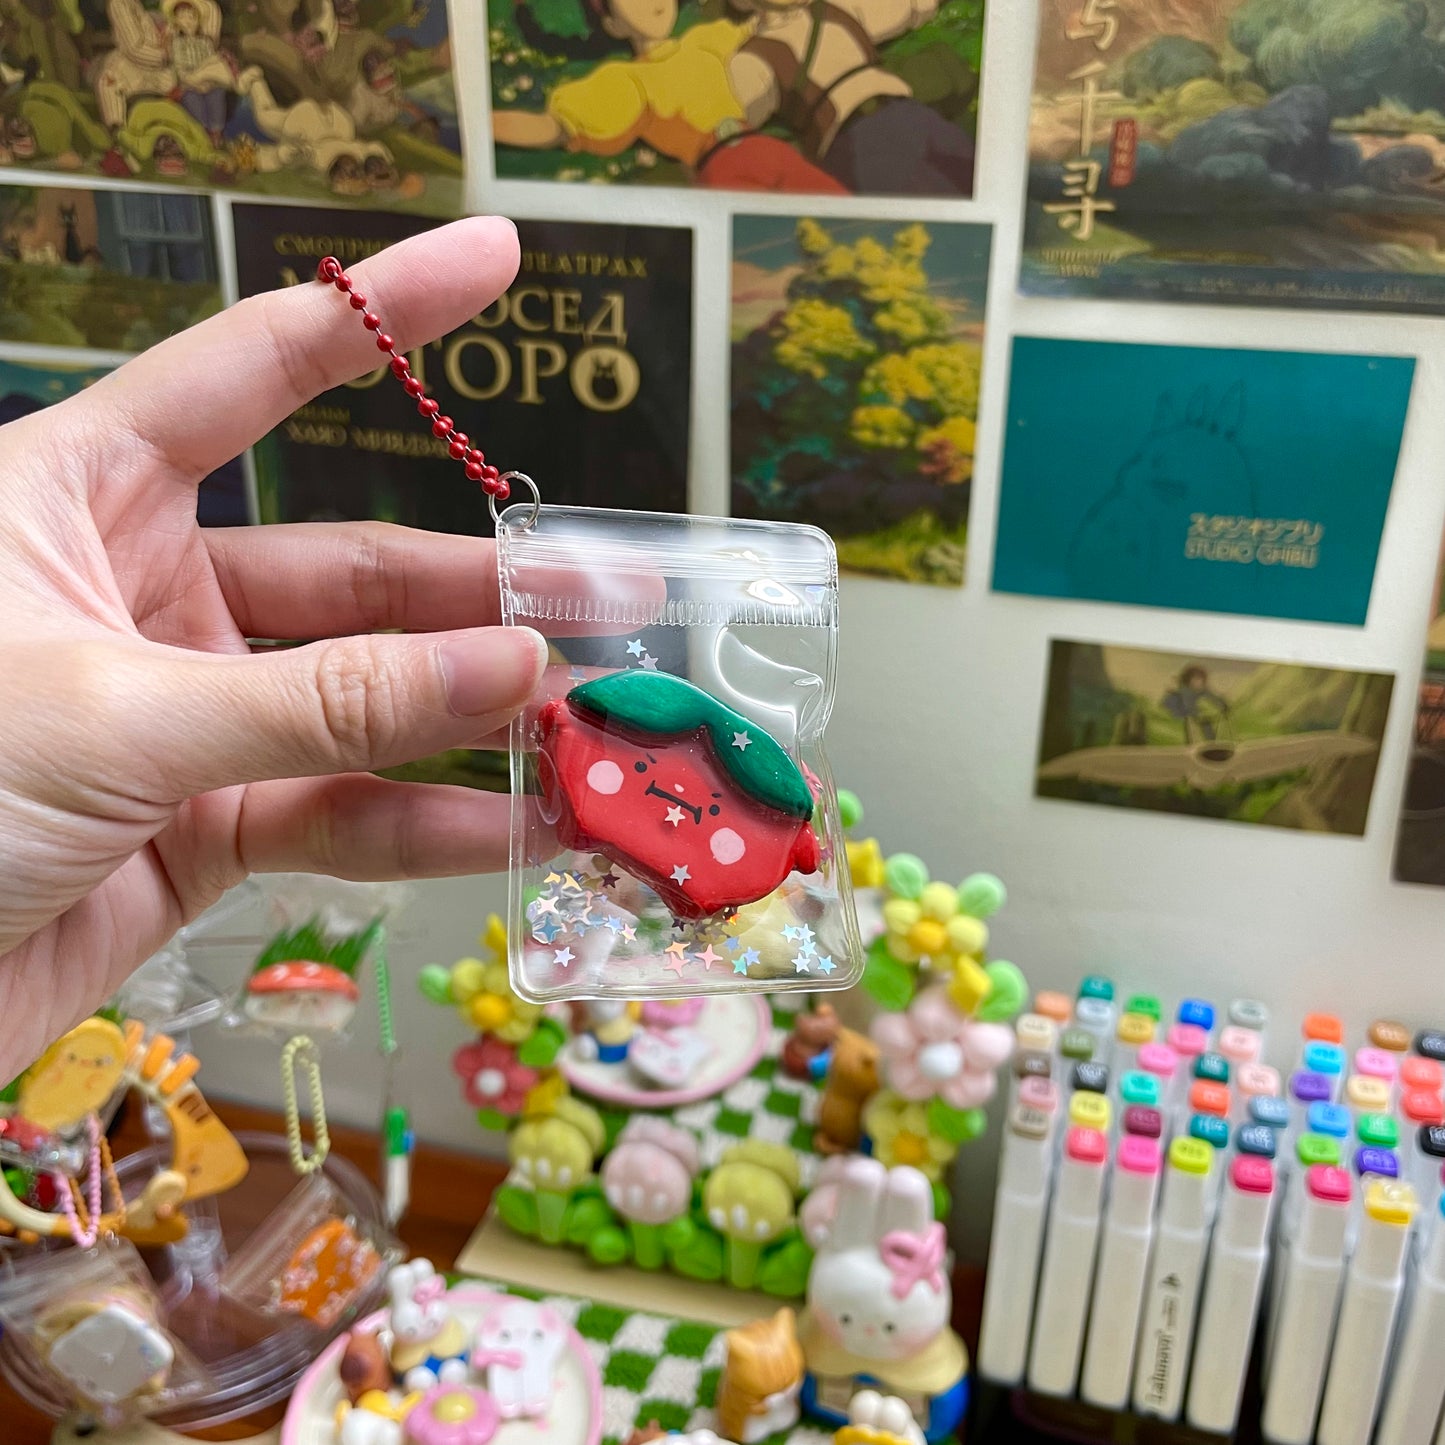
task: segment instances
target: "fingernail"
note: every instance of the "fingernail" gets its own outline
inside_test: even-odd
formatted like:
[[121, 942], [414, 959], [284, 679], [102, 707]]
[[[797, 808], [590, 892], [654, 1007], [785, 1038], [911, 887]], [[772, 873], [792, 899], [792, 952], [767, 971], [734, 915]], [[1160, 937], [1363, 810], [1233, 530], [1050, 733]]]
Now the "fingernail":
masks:
[[447, 701], [452, 714], [461, 717], [475, 717], [519, 707], [535, 689], [547, 652], [541, 635], [528, 628], [502, 628], [451, 638], [440, 645], [439, 652]]

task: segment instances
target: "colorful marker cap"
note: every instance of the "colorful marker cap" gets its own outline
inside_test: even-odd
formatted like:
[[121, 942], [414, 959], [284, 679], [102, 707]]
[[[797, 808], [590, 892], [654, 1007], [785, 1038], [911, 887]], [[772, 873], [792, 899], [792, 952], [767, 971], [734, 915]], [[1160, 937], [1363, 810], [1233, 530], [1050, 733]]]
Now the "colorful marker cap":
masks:
[[1157, 996], [1142, 994], [1135, 994], [1130, 997], [1125, 1006], [1125, 1012], [1141, 1014], [1151, 1018], [1157, 1026], [1162, 1016], [1160, 1001]]
[[1250, 1099], [1249, 1112], [1251, 1121], [1277, 1131], [1288, 1128], [1290, 1120], [1290, 1108], [1286, 1101], [1274, 1096], [1256, 1096]]
[[1089, 975], [1081, 981], [1078, 992], [1079, 998], [1091, 998], [1109, 1002], [1113, 1001], [1115, 993], [1113, 982], [1106, 977], [1098, 975]]
[[1361, 1177], [1373, 1176], [1393, 1179], [1398, 1177], [1399, 1169], [1397, 1156], [1392, 1150], [1365, 1146], [1355, 1150], [1355, 1171]]
[[1339, 1016], [1327, 1013], [1310, 1013], [1305, 1016], [1302, 1025], [1302, 1033], [1305, 1041], [1320, 1041], [1336, 1045], [1342, 1045], [1344, 1036], [1343, 1025]]
[[1221, 1031], [1216, 1044], [1218, 1052], [1236, 1066], [1257, 1062], [1261, 1051], [1261, 1039], [1259, 1031], [1238, 1025], [1230, 1024]]
[[1229, 1063], [1220, 1053], [1208, 1052], [1198, 1056], [1195, 1060], [1193, 1070], [1195, 1078], [1227, 1086], [1230, 1076]]
[[1416, 1207], [1416, 1197], [1414, 1191], [1409, 1185], [1378, 1178], [1370, 1181], [1365, 1189], [1364, 1200], [1365, 1212], [1372, 1218], [1383, 1223], [1407, 1227], [1413, 1220]]
[[1089, 1031], [1099, 1037], [1105, 1037], [1112, 1030], [1114, 1023], [1114, 1010], [1112, 1005], [1101, 1000], [1085, 997], [1078, 1000], [1075, 1005], [1074, 1020], [1075, 1026]]
[[1121, 1044], [1137, 1048], [1153, 1041], [1156, 1033], [1156, 1022], [1147, 1015], [1127, 1012], [1120, 1017], [1116, 1030], [1116, 1037]]
[[1082, 1061], [1075, 1064], [1072, 1074], [1072, 1085], [1074, 1089], [1099, 1094], [1107, 1094], [1109, 1089], [1109, 1071], [1106, 1065], [1095, 1061]]
[[1057, 1111], [1059, 1103], [1059, 1092], [1054, 1083], [1046, 1078], [1027, 1078], [1020, 1083], [1017, 1102], [1045, 1113], [1052, 1113]]
[[1348, 1108], [1326, 1102], [1314, 1102], [1306, 1110], [1306, 1128], [1310, 1132], [1341, 1140], [1348, 1138], [1351, 1132], [1352, 1115]]
[[1184, 1058], [1195, 1058], [1207, 1051], [1209, 1040], [1205, 1030], [1195, 1025], [1181, 1023], [1177, 1023], [1168, 1030], [1167, 1041], [1168, 1045]]
[[1112, 1115], [1110, 1103], [1104, 1095], [1093, 1092], [1078, 1091], [1072, 1094], [1069, 1105], [1069, 1121], [1071, 1125], [1092, 1130], [1108, 1131]]
[[1427, 1090], [1438, 1093], [1445, 1087], [1445, 1069], [1434, 1059], [1417, 1056], [1407, 1056], [1400, 1063], [1400, 1080], [1403, 1087], [1413, 1090]]
[[1315, 1199], [1334, 1204], [1348, 1204], [1352, 1194], [1352, 1182], [1347, 1172], [1335, 1166], [1315, 1165], [1309, 1168], [1306, 1178], [1308, 1191]]
[[1400, 1108], [1407, 1122], [1414, 1125], [1425, 1125], [1445, 1123], [1445, 1109], [1438, 1094], [1432, 1091], [1420, 1090], [1409, 1090], [1401, 1097]]
[[1116, 1158], [1117, 1167], [1127, 1172], [1143, 1175], [1157, 1174], [1162, 1166], [1162, 1152], [1158, 1139], [1144, 1136], [1126, 1136], [1119, 1141]]
[[1161, 1090], [1159, 1081], [1157, 1077], [1139, 1070], [1129, 1070], [1121, 1076], [1119, 1088], [1121, 1102], [1126, 1106], [1138, 1105], [1148, 1107], [1157, 1107], [1160, 1101]]
[[1160, 1139], [1163, 1131], [1163, 1122], [1162, 1115], [1158, 1109], [1145, 1106], [1131, 1106], [1124, 1111], [1123, 1120], [1123, 1128], [1126, 1135], [1155, 1139]]
[[1355, 1074], [1378, 1078], [1391, 1083], [1398, 1073], [1398, 1063], [1394, 1054], [1387, 1050], [1376, 1047], [1359, 1048], [1355, 1053], [1354, 1066]]
[[1210, 1144], [1192, 1137], [1178, 1136], [1171, 1143], [1169, 1149], [1169, 1162], [1171, 1167], [1180, 1172], [1198, 1176], [1207, 1176], [1213, 1164], [1214, 1149]]
[[1052, 1020], [1035, 1013], [1026, 1013], [1019, 1016], [1015, 1024], [1016, 1045], [1020, 1051], [1031, 1051], [1052, 1052], [1058, 1040], [1058, 1027]]
[[1424, 1057], [1440, 1062], [1445, 1062], [1445, 1033], [1433, 1030], [1426, 1030], [1417, 1034], [1414, 1043], [1415, 1052]]
[[1241, 1155], [1236, 1157], [1231, 1166], [1231, 1181], [1234, 1188], [1240, 1192], [1263, 1195], [1271, 1194], [1274, 1186], [1274, 1170], [1266, 1158]]
[[1399, 1140], [1399, 1131], [1394, 1117], [1387, 1114], [1364, 1114], [1358, 1117], [1356, 1128], [1359, 1142], [1364, 1145], [1385, 1149], [1397, 1149]]
[[1058, 992], [1045, 990], [1035, 995], [1032, 1011], [1049, 1019], [1061, 1027], [1066, 1026], [1072, 1016], [1072, 1005], [1066, 996]]
[[1070, 1027], [1063, 1030], [1060, 1040], [1060, 1052], [1063, 1057], [1073, 1060], [1087, 1060], [1092, 1058], [1096, 1052], [1097, 1044], [1095, 1036], [1086, 1030], [1075, 1027]]
[[1009, 1124], [1010, 1129], [1013, 1134], [1022, 1138], [1040, 1140], [1047, 1138], [1050, 1129], [1051, 1117], [1048, 1113], [1029, 1106], [1020, 1101], [1015, 1108]]
[[1421, 1126], [1417, 1135], [1418, 1148], [1424, 1153], [1434, 1158], [1445, 1159], [1445, 1124], [1430, 1124]]
[[1185, 999], [1180, 1003], [1177, 1015], [1177, 1022], [1182, 1025], [1198, 1027], [1207, 1034], [1213, 1030], [1215, 1019], [1215, 1011], [1211, 1003], [1197, 999]]
[[1215, 1149], [1223, 1150], [1229, 1146], [1229, 1127], [1224, 1118], [1209, 1114], [1196, 1114], [1191, 1117], [1189, 1129], [1190, 1137]]
[[1076, 1125], [1068, 1131], [1065, 1149], [1067, 1156], [1072, 1160], [1093, 1165], [1104, 1163], [1107, 1157], [1107, 1141], [1102, 1131], [1089, 1127]]
[[1376, 1113], [1388, 1111], [1390, 1100], [1390, 1088], [1384, 1081], [1378, 1078], [1355, 1074], [1350, 1077], [1346, 1085], [1345, 1098], [1350, 1107], [1359, 1111]]
[[1013, 1070], [1016, 1077], [1023, 1078], [1035, 1077], [1048, 1078], [1053, 1072], [1053, 1058], [1051, 1053], [1031, 1050], [1015, 1053], [1013, 1061]]
[[1332, 1094], [1332, 1089], [1328, 1079], [1317, 1073], [1302, 1070], [1297, 1072], [1291, 1077], [1290, 1092], [1297, 1103], [1306, 1104], [1320, 1100], [1330, 1101]]
[[1270, 1017], [1269, 1009], [1265, 1004], [1256, 1000], [1240, 998], [1232, 1001], [1229, 1007], [1229, 1019], [1232, 1024], [1260, 1033], [1264, 1032], [1268, 1029]]
[[1379, 1019], [1372, 1022], [1367, 1031], [1367, 1036], [1371, 1044], [1375, 1047], [1395, 1053], [1407, 1053], [1410, 1047], [1412, 1037], [1404, 1025], [1394, 1020]]
[[1318, 1165], [1340, 1166], [1341, 1160], [1340, 1148], [1337, 1140], [1316, 1134], [1302, 1133], [1296, 1141], [1296, 1155], [1301, 1166], [1308, 1168]]
[[1236, 1147], [1240, 1155], [1249, 1155], [1271, 1160], [1276, 1156], [1277, 1144], [1275, 1131], [1267, 1126], [1256, 1124], [1249, 1124], [1241, 1127], [1236, 1134]]
[[1305, 1070], [1328, 1076], [1337, 1076], [1343, 1073], [1345, 1068], [1345, 1052], [1341, 1046], [1334, 1043], [1319, 1041], [1313, 1041], [1306, 1044], [1302, 1056], [1302, 1065]]
[[1174, 1050], [1166, 1044], [1158, 1043], [1144, 1044], [1138, 1051], [1136, 1062], [1139, 1069], [1163, 1079], [1172, 1078], [1178, 1064], [1178, 1057]]
[[1200, 1114], [1210, 1114], [1222, 1118], [1227, 1117], [1230, 1111], [1230, 1091], [1223, 1085], [1204, 1080], [1198, 1080], [1191, 1087], [1189, 1101], [1191, 1109]]
[[1261, 1094], [1277, 1096], [1281, 1093], [1281, 1083], [1278, 1071], [1267, 1065], [1253, 1063], [1242, 1066], [1236, 1073], [1236, 1083], [1241, 1092], [1250, 1097]]

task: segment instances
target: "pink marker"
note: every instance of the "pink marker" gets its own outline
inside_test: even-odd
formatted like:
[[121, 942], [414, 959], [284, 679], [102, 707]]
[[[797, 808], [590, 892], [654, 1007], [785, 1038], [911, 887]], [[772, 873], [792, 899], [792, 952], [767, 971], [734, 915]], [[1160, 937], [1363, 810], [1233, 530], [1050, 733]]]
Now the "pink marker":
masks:
[[1234, 1112], [1234, 1123], [1242, 1122], [1249, 1116], [1251, 1101], [1257, 1097], [1281, 1097], [1282, 1082], [1278, 1071], [1271, 1066], [1252, 1063], [1241, 1066], [1235, 1073]]
[[1209, 1037], [1206, 1031], [1198, 1025], [1183, 1023], [1177, 1023], [1168, 1030], [1167, 1043], [1178, 1055], [1187, 1060], [1196, 1058], [1209, 1050]]
[[1355, 1073], [1380, 1079], [1392, 1085], [1396, 1078], [1398, 1070], [1397, 1056], [1391, 1052], [1375, 1047], [1362, 1047], [1355, 1052]]
[[1179, 1075], [1179, 1056], [1168, 1044], [1155, 1042], [1141, 1046], [1136, 1057], [1136, 1069], [1158, 1079], [1160, 1090], [1160, 1107], [1166, 1116], [1170, 1115], [1178, 1104], [1177, 1087]]
[[1235, 1025], [1228, 1025], [1221, 1032], [1215, 1048], [1236, 1070], [1244, 1065], [1258, 1062], [1261, 1050], [1261, 1036], [1257, 1031]]
[[1052, 1080], [1039, 1077], [1030, 1077], [1022, 1080], [1019, 1085], [1017, 1103], [1022, 1106], [1038, 1110], [1044, 1113], [1053, 1113], [1058, 1108], [1059, 1090]]

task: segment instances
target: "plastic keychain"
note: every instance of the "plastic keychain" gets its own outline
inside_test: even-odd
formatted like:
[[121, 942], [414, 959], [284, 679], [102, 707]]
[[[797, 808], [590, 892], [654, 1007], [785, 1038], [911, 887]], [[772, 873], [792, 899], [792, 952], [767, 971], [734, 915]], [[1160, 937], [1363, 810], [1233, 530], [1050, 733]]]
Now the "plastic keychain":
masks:
[[[541, 688], [511, 727], [512, 826], [508, 930], [511, 985], [534, 1004], [572, 998], [675, 998], [733, 990], [845, 989], [861, 975], [862, 961], [837, 798], [821, 743], [833, 702], [838, 607], [836, 551], [826, 533], [793, 524], [543, 505], [537, 484], [522, 471], [501, 472], [439, 408], [335, 257], [319, 264], [317, 278], [346, 295], [421, 415], [487, 497], [495, 525], [503, 624], [534, 628], [549, 640], [552, 657]], [[530, 495], [499, 513], [516, 482]]]

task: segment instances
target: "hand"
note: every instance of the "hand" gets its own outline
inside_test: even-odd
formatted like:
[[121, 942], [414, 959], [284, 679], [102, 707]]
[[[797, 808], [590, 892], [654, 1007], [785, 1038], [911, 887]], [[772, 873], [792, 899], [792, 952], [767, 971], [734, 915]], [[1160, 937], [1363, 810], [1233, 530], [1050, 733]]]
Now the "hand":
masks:
[[[500, 629], [493, 543], [359, 523], [200, 530], [195, 518], [197, 483], [317, 394], [378, 364], [373, 338], [334, 288], [310, 283], [252, 298], [137, 358], [73, 399], [0, 429], [0, 1000], [0, 1079], [10, 1079], [50, 1041], [100, 1004], [141, 960], [249, 871], [304, 870], [360, 879], [462, 874], [505, 865], [508, 799], [468, 789], [383, 782], [366, 771], [477, 743], [506, 724], [540, 681], [546, 648], [536, 632]], [[358, 290], [370, 295], [401, 350], [443, 334], [488, 306], [510, 283], [519, 261], [515, 229], [506, 221], [472, 218], [397, 245], [351, 269]], [[246, 638], [333, 640], [251, 655]], [[410, 635], [365, 636], [372, 629], [406, 629]]]

